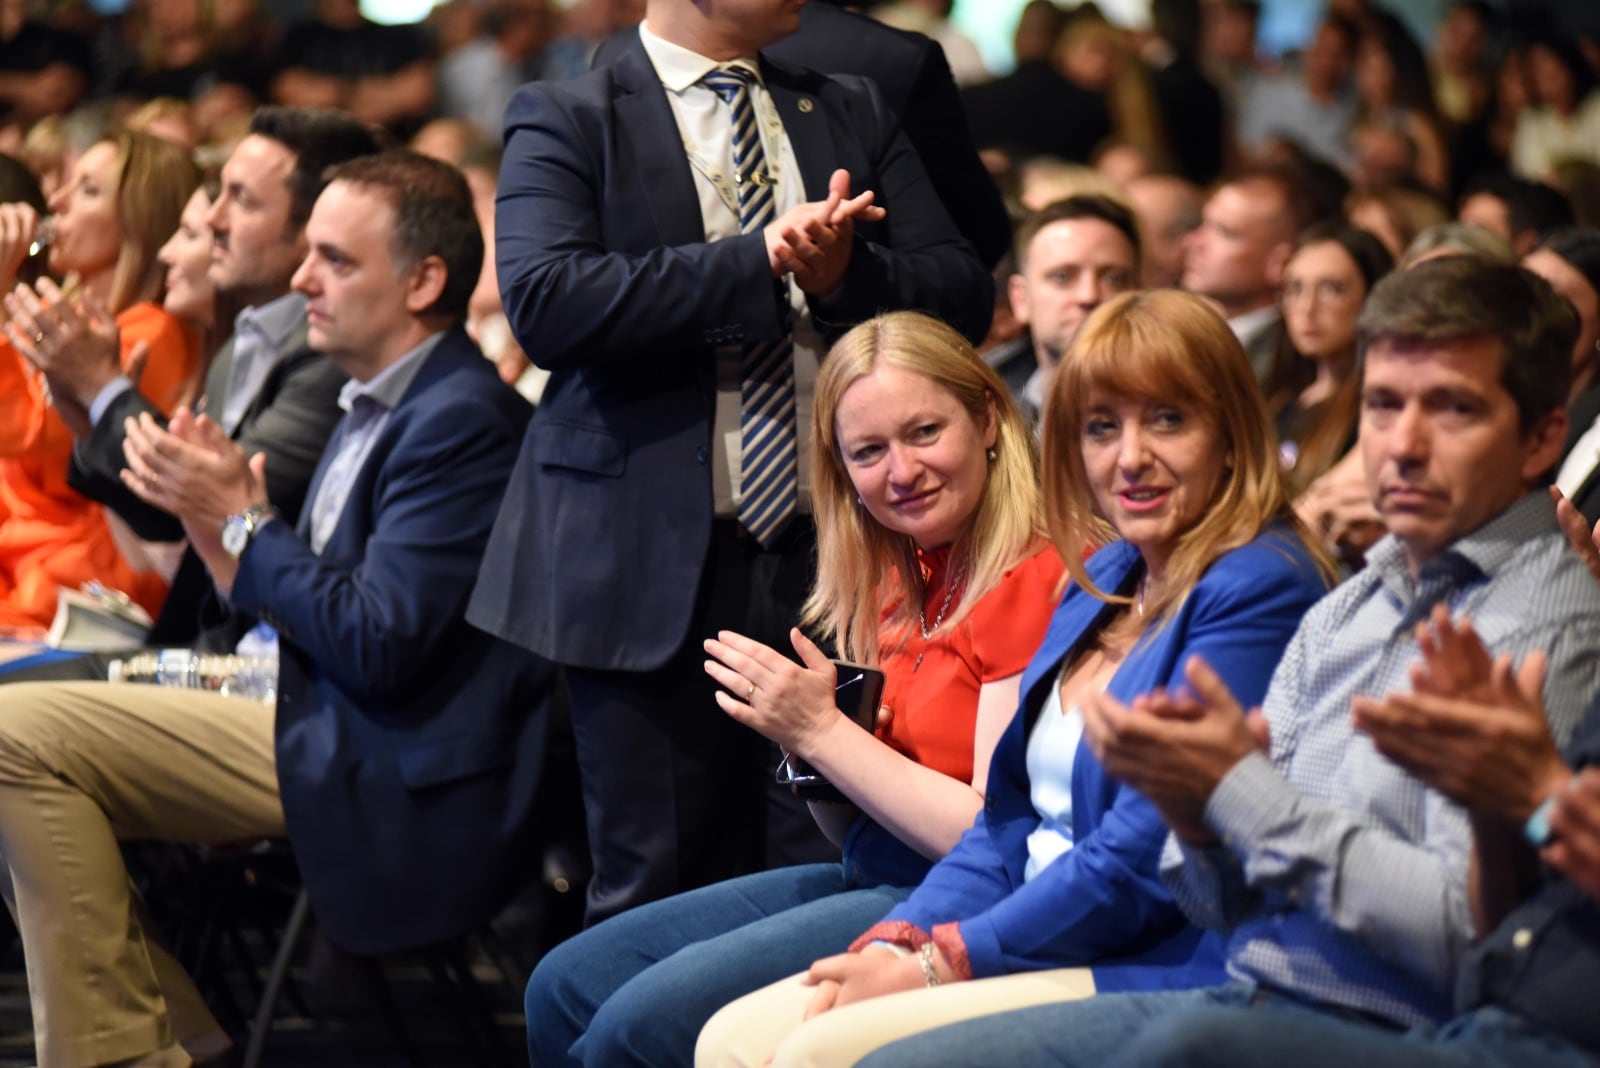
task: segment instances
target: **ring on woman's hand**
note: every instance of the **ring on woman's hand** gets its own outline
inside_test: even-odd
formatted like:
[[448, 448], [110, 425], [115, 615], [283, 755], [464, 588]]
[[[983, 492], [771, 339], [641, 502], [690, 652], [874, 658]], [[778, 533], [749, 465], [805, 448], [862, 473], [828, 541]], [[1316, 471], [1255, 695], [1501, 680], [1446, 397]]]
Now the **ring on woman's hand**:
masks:
[[750, 702], [752, 700], [757, 688], [753, 682], [749, 684], [746, 696], [746, 703]]
[[35, 333], [33, 340], [34, 340], [35, 345], [39, 345], [43, 343], [45, 339], [45, 334], [41, 331]]

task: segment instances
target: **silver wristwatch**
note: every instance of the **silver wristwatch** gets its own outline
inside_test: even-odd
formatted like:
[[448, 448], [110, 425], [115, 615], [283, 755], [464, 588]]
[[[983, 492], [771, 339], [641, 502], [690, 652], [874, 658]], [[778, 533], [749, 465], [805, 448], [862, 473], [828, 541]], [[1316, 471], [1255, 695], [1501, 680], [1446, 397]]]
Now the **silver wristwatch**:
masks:
[[222, 548], [237, 560], [248, 546], [258, 530], [276, 515], [270, 503], [262, 502], [250, 506], [242, 512], [227, 516], [222, 524], [220, 536]]

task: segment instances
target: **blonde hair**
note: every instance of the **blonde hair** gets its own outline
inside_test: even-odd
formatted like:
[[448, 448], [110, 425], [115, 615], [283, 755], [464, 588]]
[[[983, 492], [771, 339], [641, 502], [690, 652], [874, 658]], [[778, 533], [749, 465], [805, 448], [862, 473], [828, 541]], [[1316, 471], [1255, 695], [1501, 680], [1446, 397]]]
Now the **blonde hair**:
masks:
[[164, 269], [155, 258], [159, 250], [177, 228], [183, 210], [200, 181], [200, 175], [187, 150], [145, 133], [124, 130], [103, 139], [115, 149], [114, 179], [121, 243], [114, 267], [109, 302], [113, 314], [139, 302], [160, 299]]
[[913, 540], [884, 528], [861, 506], [841, 453], [835, 417], [844, 394], [856, 382], [884, 364], [924, 376], [948, 391], [980, 428], [995, 414], [996, 436], [978, 508], [952, 548], [952, 574], [964, 574], [964, 590], [940, 628], [954, 627], [1042, 537], [1043, 531], [1037, 460], [1032, 435], [1001, 380], [965, 339], [951, 327], [917, 312], [894, 312], [855, 326], [833, 346], [816, 380], [811, 442], [812, 499], [818, 538], [818, 575], [801, 617], [804, 623], [822, 625], [846, 658], [871, 663], [879, 657], [881, 624], [889, 637], [909, 631], [926, 590]]
[[[1217, 430], [1227, 462], [1211, 505], [1193, 526], [1179, 534], [1168, 562], [1164, 586], [1144, 607], [1145, 619], [1157, 624], [1170, 616], [1219, 555], [1252, 541], [1270, 522], [1286, 523], [1310, 546], [1313, 542], [1291, 508], [1289, 490], [1265, 405], [1242, 346], [1221, 317], [1199, 297], [1177, 290], [1155, 290], [1116, 297], [1092, 312], [1058, 368], [1043, 419], [1044, 508], [1048, 529], [1073, 579], [1088, 593], [1108, 603], [1127, 604], [1131, 600], [1096, 588], [1082, 562], [1084, 547], [1115, 540], [1119, 534], [1096, 509], [1095, 496], [1085, 469], [1082, 446], [1086, 399], [1097, 390], [1120, 396], [1180, 400]], [[1318, 566], [1331, 577], [1331, 562], [1317, 554]]]

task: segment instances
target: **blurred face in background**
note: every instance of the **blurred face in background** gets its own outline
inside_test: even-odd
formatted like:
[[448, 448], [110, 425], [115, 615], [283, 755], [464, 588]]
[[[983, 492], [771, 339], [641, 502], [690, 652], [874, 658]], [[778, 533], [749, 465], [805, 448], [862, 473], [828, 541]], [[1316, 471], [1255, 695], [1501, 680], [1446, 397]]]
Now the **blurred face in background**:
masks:
[[1283, 266], [1292, 250], [1286, 207], [1274, 184], [1258, 180], [1221, 186], [1204, 205], [1201, 225], [1189, 237], [1185, 252], [1184, 289], [1217, 301], [1228, 318], [1271, 304], [1275, 300]]
[[1600, 343], [1600, 296], [1585, 276], [1559, 255], [1548, 249], [1537, 249], [1522, 260], [1523, 266], [1548, 281], [1555, 290], [1570, 301], [1578, 312], [1581, 327], [1573, 351], [1573, 365], [1576, 389], [1583, 384], [1578, 378], [1586, 378], [1600, 356], [1595, 347]]
[[1296, 351], [1307, 358], [1322, 360], [1354, 357], [1356, 342], [1356, 324], [1366, 293], [1365, 282], [1355, 261], [1345, 249], [1335, 241], [1320, 241], [1308, 245], [1295, 253], [1286, 267], [1282, 298], [1285, 325]]
[[1100, 218], [1086, 217], [1055, 221], [1041, 228], [1026, 249], [1020, 271], [1010, 279], [1011, 304], [1017, 320], [1030, 328], [1040, 364], [1048, 368], [1058, 362], [1091, 312], [1107, 300], [1139, 286], [1138, 272], [1132, 242], [1115, 226]]
[[1448, 71], [1459, 73], [1468, 71], [1483, 61], [1488, 29], [1478, 14], [1467, 8], [1457, 6], [1447, 13], [1438, 27], [1436, 55], [1441, 66]]
[[166, 268], [163, 307], [174, 316], [205, 326], [213, 325], [214, 289], [208, 277], [213, 243], [212, 232], [205, 220], [212, 204], [204, 188], [198, 188], [191, 197], [181, 216], [178, 228], [157, 253], [157, 259]]
[[55, 229], [49, 252], [49, 266], [54, 273], [75, 272], [86, 277], [113, 270], [119, 253], [122, 237], [117, 202], [119, 171], [116, 148], [110, 142], [99, 142], [77, 159], [65, 184], [49, 198]]
[[1338, 26], [1330, 23], [1322, 23], [1302, 57], [1302, 71], [1307, 84], [1327, 92], [1338, 86], [1350, 74], [1353, 52], [1353, 43], [1345, 31]]
[[1550, 48], [1537, 45], [1528, 51], [1528, 68], [1536, 102], [1564, 114], [1571, 113], [1576, 103], [1576, 86], [1572, 74], [1558, 55]]

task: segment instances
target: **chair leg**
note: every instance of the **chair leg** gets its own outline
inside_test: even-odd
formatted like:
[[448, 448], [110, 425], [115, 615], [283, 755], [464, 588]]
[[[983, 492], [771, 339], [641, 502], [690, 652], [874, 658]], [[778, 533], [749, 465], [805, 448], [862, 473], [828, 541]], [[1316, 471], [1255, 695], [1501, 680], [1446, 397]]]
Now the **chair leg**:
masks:
[[279, 996], [288, 975], [294, 955], [311, 913], [308, 893], [302, 888], [297, 897], [285, 928], [258, 1006], [245, 1055], [241, 1068], [259, 1068]]

